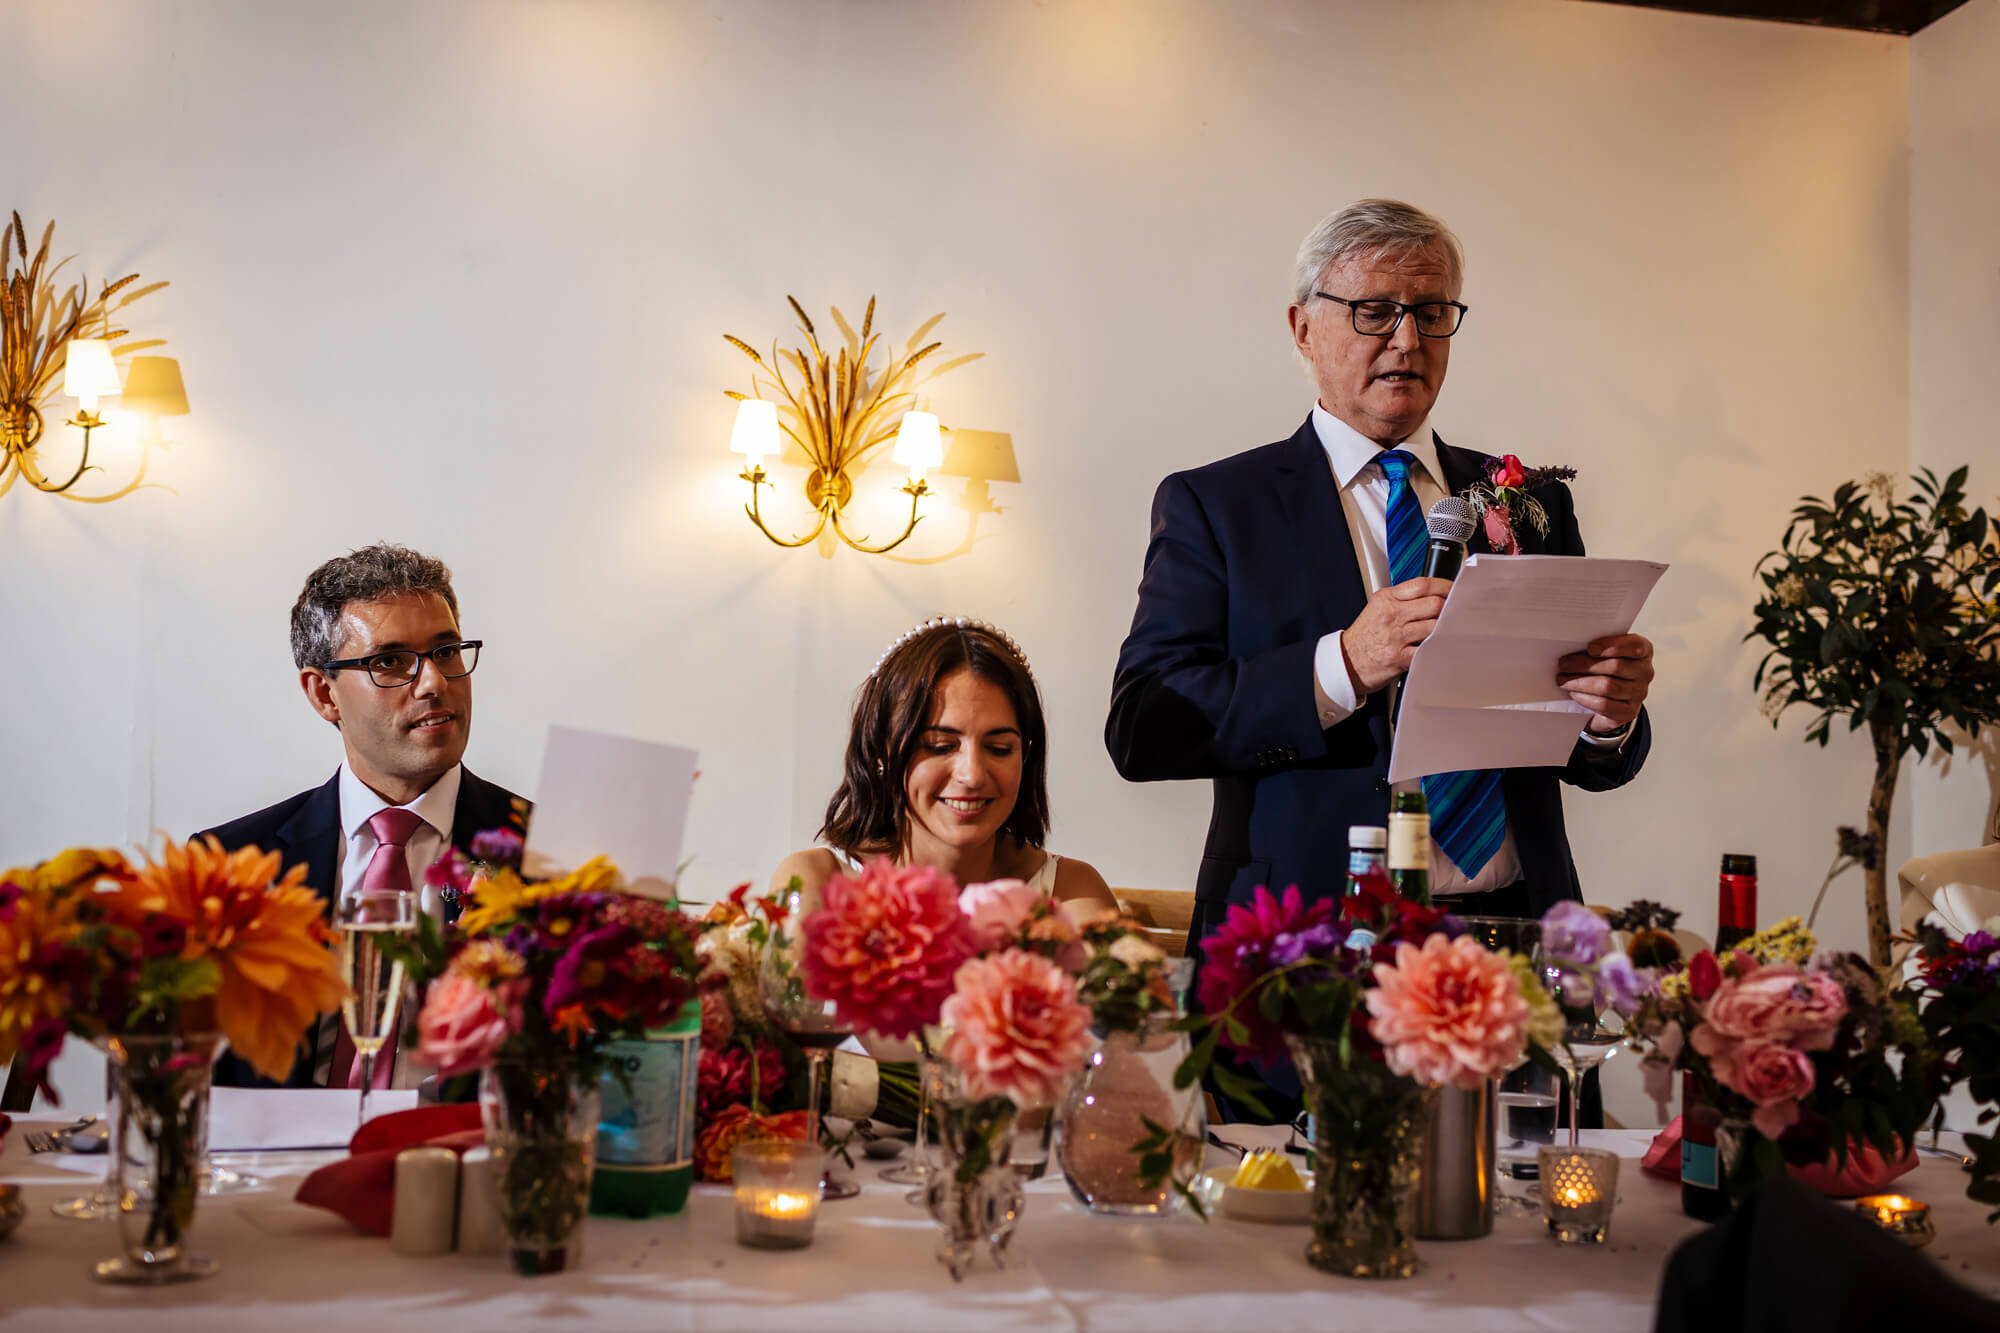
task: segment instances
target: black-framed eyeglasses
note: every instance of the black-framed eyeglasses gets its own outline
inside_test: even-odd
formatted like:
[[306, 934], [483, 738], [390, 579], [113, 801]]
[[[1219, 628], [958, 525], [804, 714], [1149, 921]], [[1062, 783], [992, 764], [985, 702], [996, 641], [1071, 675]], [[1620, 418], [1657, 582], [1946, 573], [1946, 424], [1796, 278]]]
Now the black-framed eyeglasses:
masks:
[[1349, 308], [1353, 326], [1357, 333], [1367, 336], [1393, 336], [1405, 315], [1414, 316], [1416, 329], [1422, 337], [1449, 338], [1457, 331], [1469, 307], [1457, 301], [1437, 301], [1408, 304], [1378, 299], [1350, 301], [1319, 290], [1314, 295]]
[[470, 675], [475, 668], [484, 641], [470, 640], [440, 645], [428, 650], [390, 650], [363, 657], [336, 660], [319, 663], [319, 668], [328, 671], [346, 668], [364, 669], [375, 686], [386, 688], [406, 687], [417, 679], [424, 660], [431, 661], [445, 679], [457, 679]]

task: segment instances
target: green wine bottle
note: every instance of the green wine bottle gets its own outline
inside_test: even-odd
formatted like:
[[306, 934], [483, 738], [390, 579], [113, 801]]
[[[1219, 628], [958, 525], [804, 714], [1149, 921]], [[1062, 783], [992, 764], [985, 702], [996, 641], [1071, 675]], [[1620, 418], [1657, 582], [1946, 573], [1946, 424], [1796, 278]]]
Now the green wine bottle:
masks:
[[1430, 884], [1431, 842], [1427, 805], [1420, 788], [1396, 793], [1392, 798], [1389, 822], [1387, 865], [1390, 881], [1405, 898], [1427, 907], [1432, 904]]

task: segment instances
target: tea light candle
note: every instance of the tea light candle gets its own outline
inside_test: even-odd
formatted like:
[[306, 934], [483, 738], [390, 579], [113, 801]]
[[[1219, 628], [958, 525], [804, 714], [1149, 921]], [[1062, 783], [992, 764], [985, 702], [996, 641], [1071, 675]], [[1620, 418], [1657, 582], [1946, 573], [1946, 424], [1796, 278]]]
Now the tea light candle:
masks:
[[739, 1243], [753, 1248], [798, 1248], [811, 1244], [820, 1195], [820, 1181], [824, 1164], [822, 1151], [816, 1146], [794, 1141], [764, 1141], [740, 1144], [732, 1151], [732, 1168], [736, 1182], [737, 1236]]
[[1854, 1202], [1855, 1208], [1875, 1224], [1913, 1247], [1926, 1246], [1935, 1236], [1928, 1205], [1916, 1199], [1898, 1194], [1864, 1196]]
[[1601, 1149], [1543, 1146], [1536, 1152], [1543, 1195], [1543, 1214], [1549, 1230], [1562, 1243], [1602, 1243], [1606, 1236], [1615, 1198], [1618, 1163], [1617, 1154]]

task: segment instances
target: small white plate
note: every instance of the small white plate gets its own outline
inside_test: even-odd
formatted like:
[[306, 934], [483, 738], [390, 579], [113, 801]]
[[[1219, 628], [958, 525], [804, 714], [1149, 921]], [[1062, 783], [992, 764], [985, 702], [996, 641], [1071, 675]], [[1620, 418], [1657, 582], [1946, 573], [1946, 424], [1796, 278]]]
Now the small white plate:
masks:
[[1193, 1185], [1193, 1190], [1208, 1208], [1238, 1220], [1277, 1225], [1305, 1224], [1311, 1220], [1313, 1173], [1304, 1169], [1299, 1172], [1306, 1187], [1303, 1191], [1285, 1191], [1238, 1188], [1228, 1183], [1235, 1173], [1235, 1167], [1200, 1172]]

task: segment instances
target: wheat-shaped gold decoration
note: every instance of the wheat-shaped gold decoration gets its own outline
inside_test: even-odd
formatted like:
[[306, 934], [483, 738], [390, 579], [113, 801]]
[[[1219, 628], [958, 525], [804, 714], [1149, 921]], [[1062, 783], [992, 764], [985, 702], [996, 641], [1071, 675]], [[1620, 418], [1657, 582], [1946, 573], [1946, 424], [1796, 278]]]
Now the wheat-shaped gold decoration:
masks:
[[749, 393], [725, 390], [730, 399], [762, 398], [777, 404], [780, 428], [808, 457], [813, 469], [807, 483], [807, 498], [820, 512], [813, 531], [793, 540], [780, 539], [764, 525], [758, 503], [758, 488], [765, 483], [761, 468], [743, 474], [752, 484], [752, 499], [745, 509], [765, 536], [782, 546], [800, 546], [814, 539], [830, 523], [846, 544], [872, 553], [890, 550], [907, 538], [920, 518], [916, 504], [929, 489], [918, 479], [902, 489], [912, 496], [911, 519], [901, 536], [878, 546], [850, 536], [841, 526], [840, 511], [852, 493], [851, 474], [894, 437], [903, 414], [916, 406], [918, 386], [980, 355], [972, 354], [920, 370], [942, 346], [940, 340], [919, 344], [943, 318], [942, 312], [922, 324], [900, 353], [888, 346], [875, 328], [876, 297], [870, 296], [858, 332], [835, 306], [831, 313], [842, 338], [829, 355], [804, 307], [789, 293], [786, 298], [803, 338], [801, 345], [783, 348], [774, 341], [768, 359], [742, 339], [724, 333], [725, 341], [745, 355], [754, 365]]
[[[101, 284], [94, 299], [85, 279], [58, 291], [55, 279], [73, 256], [49, 263], [54, 221], [47, 224], [31, 260], [26, 241], [26, 231], [18, 211], [0, 234], [0, 495], [4, 495], [19, 477], [41, 491], [63, 495], [83, 475], [84, 461], [66, 482], [55, 484], [40, 471], [33, 451], [44, 433], [43, 410], [54, 397], [72, 338], [91, 336], [114, 340], [126, 337], [129, 330], [111, 325], [113, 314], [168, 284], [162, 281], [135, 288], [136, 273]], [[129, 485], [109, 495], [65, 497], [100, 503], [131, 493], [144, 478], [143, 458], [139, 474]], [[114, 345], [113, 355], [123, 355], [149, 343]]]

